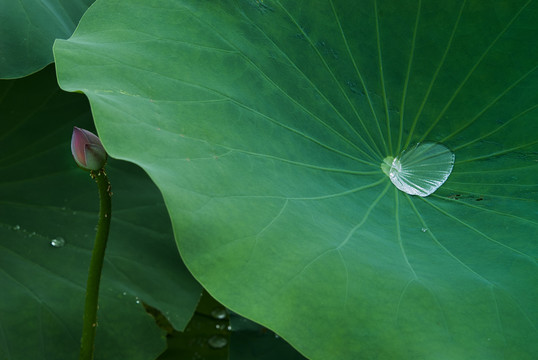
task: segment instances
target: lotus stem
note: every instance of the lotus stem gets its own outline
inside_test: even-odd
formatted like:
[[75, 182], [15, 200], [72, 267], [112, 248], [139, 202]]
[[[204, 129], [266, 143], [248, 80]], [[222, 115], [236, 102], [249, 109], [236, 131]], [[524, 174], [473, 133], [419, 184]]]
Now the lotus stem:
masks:
[[97, 315], [99, 288], [106, 246], [109, 233], [111, 214], [111, 198], [110, 183], [104, 169], [102, 169], [90, 172], [91, 177], [95, 180], [98, 186], [100, 205], [99, 216], [95, 241], [89, 268], [83, 319], [83, 326], [81, 342], [80, 360], [93, 360], [95, 338], [97, 323]]

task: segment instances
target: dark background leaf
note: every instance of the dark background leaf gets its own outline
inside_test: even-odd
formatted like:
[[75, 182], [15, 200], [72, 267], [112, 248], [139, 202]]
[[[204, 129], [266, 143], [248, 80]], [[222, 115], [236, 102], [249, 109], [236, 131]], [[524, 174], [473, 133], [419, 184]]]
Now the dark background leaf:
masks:
[[80, 18], [94, 0], [19, 0], [15, 1], [7, 0], [0, 2], [0, 48], [0, 77], [5, 79], [22, 77], [35, 72], [49, 64], [53, 61], [52, 47], [54, 40], [58, 38], [65, 39], [71, 36]]
[[[97, 219], [98, 205], [97, 188], [87, 173], [77, 168], [70, 152], [70, 141], [73, 125], [92, 129], [91, 117], [87, 101], [83, 95], [65, 93], [57, 87], [53, 66], [25, 79], [0, 82], [0, 212], [0, 359], [72, 359], [77, 357], [79, 345], [86, 279]], [[97, 337], [97, 359], [153, 359], [165, 348], [164, 335], [144, 309], [142, 301], [160, 309], [176, 328], [184, 329], [197, 304], [201, 289], [182, 264], [173, 240], [171, 228], [160, 194], [140, 168], [111, 159], [107, 167], [113, 188], [113, 216], [101, 287]], [[65, 240], [65, 246], [56, 248], [51, 245], [51, 241], [61, 239]]]

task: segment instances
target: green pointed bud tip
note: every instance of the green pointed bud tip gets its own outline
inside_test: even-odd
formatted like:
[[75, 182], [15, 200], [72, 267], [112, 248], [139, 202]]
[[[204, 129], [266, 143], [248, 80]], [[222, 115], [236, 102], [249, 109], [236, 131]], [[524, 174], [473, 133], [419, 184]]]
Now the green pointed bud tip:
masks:
[[72, 154], [78, 166], [85, 170], [98, 170], [104, 167], [107, 159], [107, 154], [99, 138], [91, 132], [87, 130], [74, 127], [71, 142], [71, 148]]

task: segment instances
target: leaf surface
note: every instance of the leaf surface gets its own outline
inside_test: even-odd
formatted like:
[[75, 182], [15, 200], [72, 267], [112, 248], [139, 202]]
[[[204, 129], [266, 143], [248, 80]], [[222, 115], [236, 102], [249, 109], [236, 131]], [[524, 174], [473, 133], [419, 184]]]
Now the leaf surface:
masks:
[[[225, 1], [220, 3], [192, 1], [109, 1], [99, 1], [87, 14], [71, 39], [55, 43], [55, 55], [62, 89], [84, 92], [90, 99], [98, 131], [110, 155], [133, 162], [145, 169], [163, 193], [184, 262], [209, 292], [229, 308], [276, 331], [306, 356], [315, 359], [339, 358], [531, 359], [538, 351], [537, 310], [538, 166], [538, 89], [536, 20], [538, 3], [527, 0], [483, 2], [476, 0], [443, 3], [436, 1]], [[424, 198], [407, 195], [395, 188], [380, 166], [386, 156], [395, 156], [423, 141], [439, 142], [455, 153], [455, 165], [447, 181], [434, 194]]]

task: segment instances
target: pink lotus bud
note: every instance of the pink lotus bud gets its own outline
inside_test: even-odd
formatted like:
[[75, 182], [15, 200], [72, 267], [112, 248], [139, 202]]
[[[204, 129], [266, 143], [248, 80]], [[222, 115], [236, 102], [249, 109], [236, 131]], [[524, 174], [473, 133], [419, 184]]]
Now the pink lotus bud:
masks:
[[99, 170], [105, 165], [107, 158], [106, 152], [100, 140], [96, 135], [89, 131], [75, 127], [74, 127], [72, 136], [71, 145], [72, 154], [78, 166], [86, 170]]

